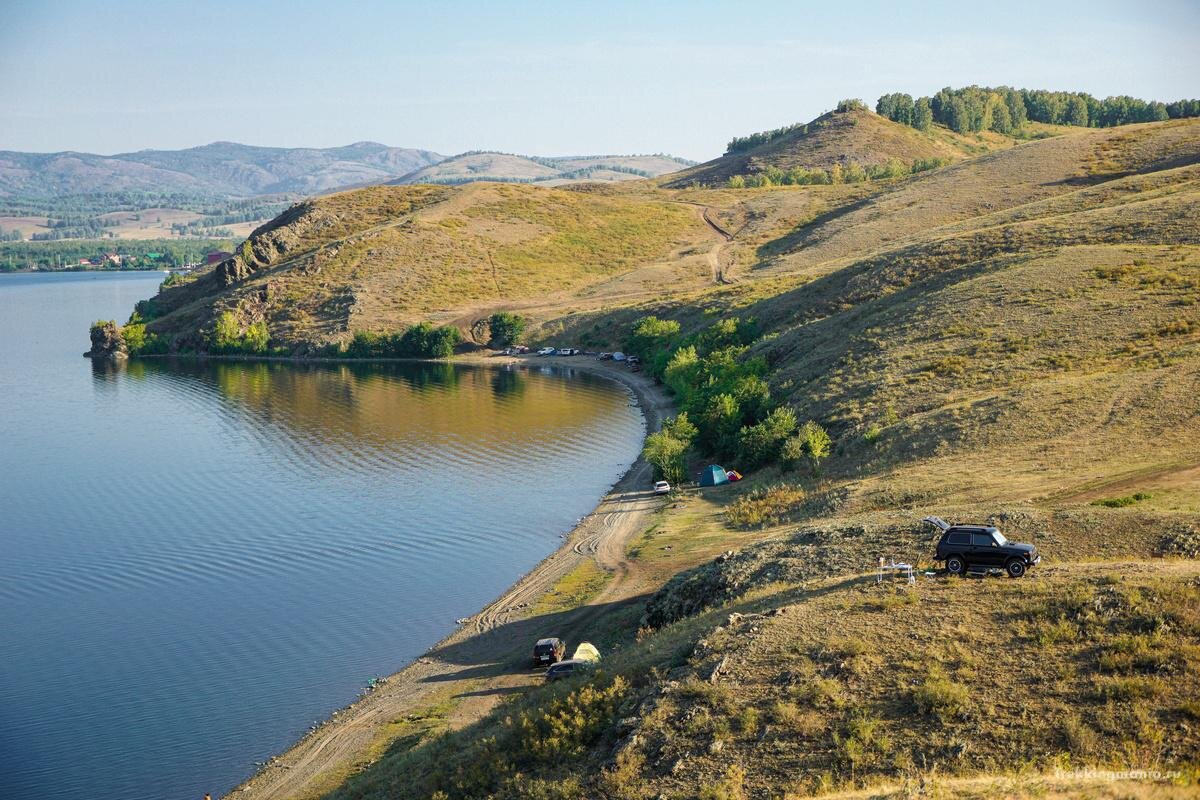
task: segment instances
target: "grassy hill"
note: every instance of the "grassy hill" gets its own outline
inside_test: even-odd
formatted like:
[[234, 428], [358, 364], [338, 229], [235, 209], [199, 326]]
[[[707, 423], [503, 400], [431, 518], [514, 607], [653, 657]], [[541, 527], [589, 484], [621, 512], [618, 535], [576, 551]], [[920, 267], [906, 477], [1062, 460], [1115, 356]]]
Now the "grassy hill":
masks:
[[[771, 167], [785, 171], [796, 168], [828, 170], [837, 164], [843, 167], [853, 162], [863, 167], [883, 165], [894, 159], [907, 165], [920, 160], [954, 161], [1011, 146], [1017, 141], [1013, 138], [989, 132], [961, 135], [939, 125], [925, 132], [892, 121], [863, 108], [857, 107], [842, 111], [831, 111], [804, 125], [793, 126], [788, 132], [760, 145], [724, 155], [719, 158], [669, 176], [663, 185], [681, 189], [694, 182], [707, 186], [720, 186], [736, 175], [753, 175]], [[1025, 133], [1037, 135], [1065, 132], [1071, 129], [1031, 125]]]
[[702, 256], [683, 254], [712, 237], [692, 207], [652, 195], [595, 193], [497, 184], [477, 184], [460, 187], [380, 186], [306, 201], [255, 233], [235, 258], [192, 282], [164, 289], [153, 302], [157, 316], [149, 330], [174, 340], [176, 347], [201, 349], [217, 315], [232, 309], [246, 325], [264, 319], [276, 340], [303, 353], [344, 343], [357, 331], [383, 332], [421, 321], [461, 321], [465, 330], [491, 307], [561, 306], [575, 302], [597, 303], [630, 292], [661, 292], [664, 286], [704, 286], [710, 274]]
[[436, 164], [418, 169], [393, 182], [404, 184], [430, 183], [451, 185], [479, 181], [534, 183], [551, 186], [580, 181], [625, 181], [657, 176], [677, 170], [693, 162], [664, 155], [620, 156], [587, 156], [550, 158], [525, 156], [495, 152], [473, 152], [450, 157]]
[[[746, 445], [725, 446], [724, 464], [748, 473], [742, 484], [674, 494], [606, 573], [588, 560], [541, 601], [510, 611], [509, 647], [469, 661], [458, 644], [426, 654], [451, 669], [437, 703], [379, 723], [372, 750], [338, 766], [332, 798], [584, 797], [1196, 797], [1200, 736], [1200, 338], [1200, 120], [1175, 120], [1016, 142], [905, 177], [852, 184], [741, 189], [668, 188], [645, 182], [560, 189], [515, 185], [377, 187], [303, 203], [251, 237], [247, 251], [191, 284], [162, 291], [150, 327], [178, 347], [203, 348], [216, 314], [232, 310], [243, 325], [266, 320], [273, 343], [300, 352], [329, 352], [352, 334], [426, 319], [470, 330], [491, 310], [518, 310], [530, 319], [530, 342], [628, 347], [634, 322], [651, 314], [674, 323], [646, 360], [652, 373], [688, 347], [746, 331], [728, 360], [750, 369], [733, 390], [752, 398], [761, 379], [772, 402], [827, 430], [833, 445], [824, 461], [752, 461]], [[1013, 539], [1035, 543], [1046, 561], [1021, 580], [922, 575], [915, 584], [877, 584], [872, 567], [880, 556], [932, 567], [933, 539], [918, 521], [930, 512], [958, 520], [993, 521]], [[601, 673], [543, 687], [523, 666], [529, 638], [550, 631], [596, 642], [606, 655]], [[696, 472], [711, 456], [693, 451], [687, 470]], [[698, 409], [699, 424], [725, 407]], [[1106, 781], [1095, 770], [1125, 771]]]

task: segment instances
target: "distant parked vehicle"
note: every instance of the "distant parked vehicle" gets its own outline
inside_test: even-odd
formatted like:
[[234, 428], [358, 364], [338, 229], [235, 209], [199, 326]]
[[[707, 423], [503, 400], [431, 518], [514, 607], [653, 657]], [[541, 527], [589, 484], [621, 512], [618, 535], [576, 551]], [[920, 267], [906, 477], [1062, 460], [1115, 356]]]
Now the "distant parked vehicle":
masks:
[[538, 640], [533, 650], [533, 667], [548, 666], [560, 662], [565, 657], [566, 645], [564, 641], [556, 637], [550, 637]]
[[571, 348], [561, 348], [557, 350], [557, 355], [562, 356], [571, 356], [578, 355], [580, 351], [576, 348]]
[[552, 347], [544, 347], [540, 349], [535, 353], [539, 356], [548, 356], [553, 354], [556, 352], [556, 348]]
[[636, 355], [631, 355], [627, 357], [628, 363], [632, 365], [641, 363], [640, 357]]
[[654, 488], [653, 490], [656, 495], [665, 495], [670, 493], [671, 489], [669, 482], [665, 481], [658, 481], [654, 484]]
[[593, 664], [587, 661], [572, 659], [567, 659], [554, 664], [549, 668], [545, 674], [545, 680], [549, 682], [570, 677], [570, 676], [592, 668]]
[[610, 360], [613, 358], [613, 354], [610, 352], [601, 352], [597, 355], [598, 360]]
[[1010, 577], [1021, 578], [1029, 568], [1040, 563], [1041, 558], [1034, 545], [1009, 541], [996, 527], [983, 525], [951, 524], [937, 517], [930, 516], [921, 520], [943, 531], [937, 546], [935, 558], [945, 562], [947, 570], [953, 574], [964, 575], [973, 567], [1004, 569]]

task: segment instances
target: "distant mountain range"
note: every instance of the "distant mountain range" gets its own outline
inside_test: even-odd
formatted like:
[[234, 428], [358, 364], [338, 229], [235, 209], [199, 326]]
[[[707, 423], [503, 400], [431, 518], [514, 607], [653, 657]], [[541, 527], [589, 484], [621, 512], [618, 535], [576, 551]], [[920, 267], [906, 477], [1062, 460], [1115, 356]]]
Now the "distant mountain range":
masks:
[[64, 197], [117, 192], [145, 192], [201, 196], [228, 199], [276, 195], [313, 195], [355, 186], [382, 183], [462, 183], [476, 180], [561, 183], [576, 180], [614, 181], [653, 177], [684, 168], [694, 163], [664, 155], [628, 156], [587, 156], [556, 158], [475, 152], [449, 157], [424, 149], [391, 147], [373, 142], [361, 142], [338, 148], [275, 148], [218, 142], [184, 150], [147, 150], [108, 156], [76, 152], [36, 153], [0, 151], [0, 199], [53, 201]]
[[44, 154], [0, 151], [0, 198], [52, 199], [66, 196], [108, 192], [137, 191], [204, 195], [225, 198], [281, 194], [316, 194], [348, 186], [384, 182], [443, 160], [444, 156], [424, 149], [396, 148], [373, 142], [361, 142], [343, 147], [322, 149], [259, 147], [227, 142], [218, 142], [181, 151], [147, 150], [110, 156], [71, 152]]
[[695, 162], [664, 154], [550, 157], [527, 156], [489, 151], [479, 151], [460, 154], [420, 168], [394, 181], [399, 184], [431, 183], [440, 184], [459, 184], [477, 181], [514, 182], [553, 185], [582, 181], [619, 181], [655, 177], [693, 166]]

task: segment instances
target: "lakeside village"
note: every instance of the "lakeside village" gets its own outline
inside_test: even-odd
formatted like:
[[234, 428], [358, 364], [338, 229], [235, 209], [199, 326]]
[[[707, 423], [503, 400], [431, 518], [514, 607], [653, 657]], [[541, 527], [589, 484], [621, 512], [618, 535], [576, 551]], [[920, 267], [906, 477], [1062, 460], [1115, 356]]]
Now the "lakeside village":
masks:
[[214, 265], [231, 257], [232, 253], [225, 250], [177, 250], [173, 248], [143, 252], [132, 250], [120, 251], [114, 250], [102, 252], [92, 256], [57, 260], [51, 264], [40, 260], [21, 263], [11, 260], [3, 265], [5, 271], [53, 272], [103, 270], [155, 270], [180, 274], [188, 274], [200, 268]]

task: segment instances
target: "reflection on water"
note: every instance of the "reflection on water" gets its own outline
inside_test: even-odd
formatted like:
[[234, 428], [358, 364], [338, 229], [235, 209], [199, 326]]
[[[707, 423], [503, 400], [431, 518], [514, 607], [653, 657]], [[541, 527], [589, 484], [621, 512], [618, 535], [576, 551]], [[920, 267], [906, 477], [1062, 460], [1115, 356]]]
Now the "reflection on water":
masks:
[[478, 368], [445, 364], [313, 365], [152, 360], [110, 364], [80, 358], [92, 319], [123, 316], [162, 276], [113, 275], [84, 281], [66, 276], [0, 276], [0, 381], [8, 404], [0, 422], [0, 508], [0, 798], [160, 798], [222, 793], [252, 770], [252, 763], [282, 749], [319, 718], [351, 700], [369, 677], [393, 671], [452, 629], [454, 619], [475, 611], [556, 546], [562, 533], [587, 511], [636, 454], [643, 426], [624, 389], [571, 371]]

